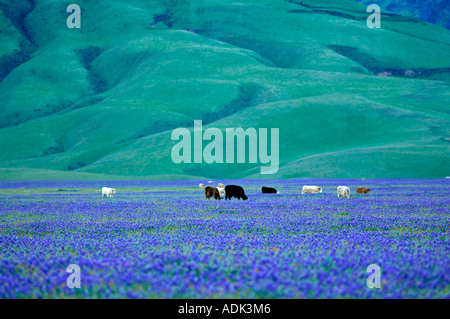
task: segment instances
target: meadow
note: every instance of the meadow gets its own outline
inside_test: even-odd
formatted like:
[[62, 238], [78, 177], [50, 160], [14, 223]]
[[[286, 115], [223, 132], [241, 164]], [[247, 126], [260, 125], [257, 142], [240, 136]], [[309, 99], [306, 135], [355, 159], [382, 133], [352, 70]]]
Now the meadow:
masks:
[[[149, 181], [85, 182], [60, 181], [0, 182], [0, 298], [395, 298], [450, 298], [450, 179], [348, 180], [315, 179], [270, 181], [254, 180], [233, 180], [221, 182], [243, 186], [249, 199], [245, 201], [206, 200], [196, 181]], [[79, 264], [81, 271], [81, 289], [70, 289], [65, 285], [69, 274], [65, 272], [69, 264]], [[381, 289], [367, 288], [367, 268], [372, 263], [381, 267]], [[301, 195], [301, 188], [304, 184], [323, 186], [323, 193]], [[348, 185], [352, 191], [350, 199], [336, 198], [336, 187], [340, 185]], [[99, 189], [103, 186], [117, 187], [117, 194], [112, 198], [102, 198]], [[276, 187], [281, 194], [263, 195], [260, 189], [263, 185]], [[372, 193], [364, 195], [355, 194], [356, 187], [371, 187]]]

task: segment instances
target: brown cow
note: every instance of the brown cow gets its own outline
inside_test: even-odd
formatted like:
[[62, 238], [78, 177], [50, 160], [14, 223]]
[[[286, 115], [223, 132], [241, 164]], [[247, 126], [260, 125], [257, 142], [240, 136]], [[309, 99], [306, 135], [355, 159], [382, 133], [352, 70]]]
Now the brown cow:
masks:
[[218, 189], [216, 187], [210, 186], [206, 186], [204, 191], [205, 193], [205, 197], [206, 199], [210, 199], [212, 197], [217, 200], [221, 200], [220, 194]]
[[357, 188], [357, 193], [363, 194], [367, 194], [370, 193], [370, 189], [366, 188]]

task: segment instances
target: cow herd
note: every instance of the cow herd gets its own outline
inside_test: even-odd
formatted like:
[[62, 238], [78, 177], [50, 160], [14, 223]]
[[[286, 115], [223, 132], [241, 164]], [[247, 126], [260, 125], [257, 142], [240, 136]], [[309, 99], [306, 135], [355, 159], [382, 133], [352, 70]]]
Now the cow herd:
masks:
[[[200, 182], [199, 186], [202, 190], [204, 187], [205, 198], [209, 199], [212, 197], [217, 200], [221, 200], [223, 196], [227, 200], [233, 197], [240, 199], [247, 200], [248, 198], [245, 194], [244, 190], [241, 186], [233, 185], [229, 185], [225, 186], [220, 182], [217, 187], [211, 186], [206, 186]], [[345, 186], [337, 186], [337, 198], [350, 198], [350, 191], [349, 187]], [[322, 188], [317, 186], [313, 186], [305, 185], [302, 189], [302, 194], [307, 194], [322, 193]], [[261, 190], [263, 194], [280, 194], [275, 188], [263, 186]], [[370, 193], [370, 189], [366, 188], [357, 188], [357, 194], [366, 194]]]
[[[205, 198], [209, 200], [211, 197], [217, 200], [221, 200], [223, 197], [227, 200], [231, 200], [233, 197], [239, 199], [247, 200], [248, 199], [242, 186], [234, 185], [229, 185], [225, 186], [223, 183], [218, 183], [217, 187], [213, 186], [206, 186], [200, 182], [199, 187], [204, 190]], [[313, 186], [305, 185], [302, 189], [302, 194], [307, 194], [322, 193], [322, 188], [317, 186]], [[337, 197], [340, 198], [340, 197], [349, 198], [350, 196], [350, 189], [346, 186], [337, 186]], [[116, 193], [116, 189], [107, 187], [104, 187], [101, 189], [102, 193], [102, 197], [112, 197]], [[262, 191], [263, 194], [280, 194], [275, 188], [263, 186]], [[362, 194], [366, 194], [370, 193], [370, 189], [366, 188], [357, 188], [357, 193]], [[211, 181], [207, 182], [210, 183]]]

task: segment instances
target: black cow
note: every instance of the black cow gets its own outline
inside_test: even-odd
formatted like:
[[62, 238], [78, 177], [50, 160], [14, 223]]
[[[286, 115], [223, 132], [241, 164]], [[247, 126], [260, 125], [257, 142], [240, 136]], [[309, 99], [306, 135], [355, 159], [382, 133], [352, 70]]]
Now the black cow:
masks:
[[262, 193], [265, 194], [275, 194], [279, 192], [275, 189], [275, 188], [263, 186], [262, 189]]
[[226, 200], [230, 199], [230, 201], [232, 197], [234, 197], [238, 198], [238, 200], [242, 198], [243, 200], [247, 200], [248, 198], [245, 194], [244, 190], [241, 186], [231, 185], [227, 185], [225, 188], [225, 198]]

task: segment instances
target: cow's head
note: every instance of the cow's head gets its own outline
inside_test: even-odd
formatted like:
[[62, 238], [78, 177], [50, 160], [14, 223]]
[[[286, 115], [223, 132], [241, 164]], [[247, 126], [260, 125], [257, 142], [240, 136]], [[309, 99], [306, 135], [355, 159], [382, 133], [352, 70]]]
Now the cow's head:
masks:
[[366, 194], [370, 193], [370, 189], [366, 189], [365, 192]]
[[114, 195], [116, 193], [116, 189], [111, 189], [111, 191]]

